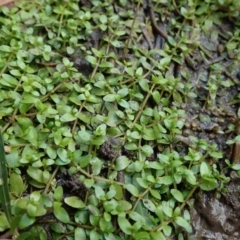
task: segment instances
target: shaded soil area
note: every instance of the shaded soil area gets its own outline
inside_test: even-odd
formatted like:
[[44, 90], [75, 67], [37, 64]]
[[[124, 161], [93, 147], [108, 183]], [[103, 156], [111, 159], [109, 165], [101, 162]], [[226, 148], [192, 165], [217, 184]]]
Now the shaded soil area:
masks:
[[[239, 229], [240, 225], [239, 220], [240, 215], [239, 202], [239, 197], [233, 201], [236, 201], [235, 204], [238, 204], [238, 207], [234, 206], [229, 202], [221, 198], [217, 198], [215, 194], [211, 193], [203, 193], [201, 197], [197, 199], [194, 207], [191, 212], [191, 216], [192, 222], [194, 228], [194, 232], [190, 239], [193, 239], [193, 237], [197, 237], [197, 239], [212, 240], [212, 239], [225, 240], [227, 239], [232, 240], [238, 240], [240, 237], [240, 233]], [[235, 194], [239, 195], [239, 190], [238, 192]]]

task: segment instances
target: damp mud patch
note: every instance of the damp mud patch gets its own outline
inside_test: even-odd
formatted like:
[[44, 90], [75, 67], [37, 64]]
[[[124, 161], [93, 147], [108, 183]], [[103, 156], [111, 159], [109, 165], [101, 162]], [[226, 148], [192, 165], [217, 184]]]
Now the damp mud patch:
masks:
[[[235, 187], [235, 183], [231, 182], [228, 186], [230, 188], [228, 192], [224, 194], [220, 197], [215, 193], [212, 192], [210, 193], [205, 192], [200, 195], [202, 196], [197, 198], [193, 209], [190, 212], [192, 221], [192, 225], [194, 230], [193, 233], [189, 239], [207, 240], [211, 240], [215, 239], [220, 240], [236, 240], [240, 239], [240, 212], [239, 191], [237, 192]], [[234, 188], [234, 192], [230, 192], [233, 190]]]

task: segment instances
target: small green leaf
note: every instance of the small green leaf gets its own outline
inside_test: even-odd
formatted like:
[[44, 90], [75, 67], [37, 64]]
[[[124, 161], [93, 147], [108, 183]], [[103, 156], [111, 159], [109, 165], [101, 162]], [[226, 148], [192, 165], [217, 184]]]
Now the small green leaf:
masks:
[[190, 224], [183, 218], [179, 216], [178, 216], [174, 218], [174, 220], [178, 225], [182, 227], [189, 233], [193, 232], [192, 231], [192, 228]]
[[184, 172], [186, 180], [191, 184], [194, 185], [196, 185], [196, 178], [193, 171], [192, 171], [188, 169], [187, 168]]
[[80, 130], [78, 133], [80, 139], [82, 143], [84, 143], [89, 142], [92, 138], [92, 133], [88, 131], [84, 130], [86, 131], [82, 130]]
[[75, 221], [80, 223], [85, 224], [88, 222], [89, 218], [89, 212], [86, 210], [80, 210], [76, 212], [75, 217]]
[[160, 170], [164, 169], [163, 163], [162, 165], [161, 163], [154, 161], [150, 162], [144, 167], [152, 169]]
[[155, 140], [156, 136], [155, 138], [155, 133], [153, 129], [151, 128], [146, 128], [148, 129], [144, 129], [143, 132], [143, 139], [148, 141]]
[[3, 231], [10, 228], [8, 221], [5, 214], [3, 212], [0, 216], [0, 232], [4, 232]]
[[171, 189], [171, 193], [176, 200], [180, 202], [184, 202], [184, 198], [182, 193], [180, 191], [176, 189]]
[[118, 202], [114, 199], [109, 200], [111, 201], [105, 201], [103, 204], [104, 209], [106, 212], [110, 212], [116, 209], [118, 205]]
[[181, 208], [180, 207], [176, 207], [174, 210], [173, 215], [174, 217], [178, 217], [181, 213]]
[[77, 196], [74, 196], [70, 197], [64, 198], [64, 202], [68, 205], [74, 208], [79, 208], [77, 209], [81, 208], [85, 208], [86, 206], [84, 202], [78, 197]]
[[19, 195], [23, 193], [25, 189], [25, 188], [22, 177], [18, 174], [13, 172], [10, 176], [9, 180], [10, 188], [10, 192], [14, 194]]
[[58, 222], [54, 222], [50, 224], [51, 228], [51, 230], [52, 230], [57, 233], [65, 233], [66, 232], [66, 228], [62, 223]]
[[[177, 43], [175, 39], [174, 38], [169, 36], [168, 39], [169, 43], [173, 46], [176, 46]], [[184, 9], [182, 6], [181, 10], [181, 12], [183, 8]], [[183, 14], [182, 11], [181, 13]]]
[[134, 196], [137, 197], [139, 196], [139, 191], [138, 190], [134, 185], [130, 184], [125, 184], [124, 187], [126, 189]]
[[106, 199], [112, 199], [116, 194], [116, 190], [113, 188], [109, 189], [109, 190], [106, 194]]
[[163, 222], [162, 227], [163, 231], [165, 235], [165, 236], [169, 237], [171, 235], [172, 231], [172, 227], [164, 223]]
[[58, 156], [57, 155], [56, 149], [52, 148], [54, 147], [48, 146], [47, 145], [46, 153], [48, 154], [49, 158], [54, 159]]
[[60, 117], [60, 121], [63, 122], [70, 122], [76, 120], [76, 117], [74, 116], [70, 113], [66, 113]]
[[94, 135], [97, 136], [105, 136], [106, 134], [106, 124], [102, 124], [98, 126], [94, 132]]
[[[168, 67], [170, 63], [171, 59], [171, 57], [169, 56], [165, 57], [164, 57], [160, 59], [160, 65], [164, 67]], [[166, 81], [166, 79], [161, 79], [164, 81]]]
[[130, 223], [125, 217], [119, 216], [118, 217], [118, 224], [121, 230], [126, 234], [131, 235], [132, 229], [132, 227]]
[[32, 167], [30, 166], [27, 170], [28, 175], [38, 182], [41, 183], [43, 183], [43, 174], [42, 170], [38, 169], [39, 168]]
[[173, 213], [173, 209], [169, 206], [165, 204], [162, 209], [164, 213], [165, 214], [169, 217], [172, 217]]
[[88, 166], [89, 163], [92, 157], [92, 156], [93, 155], [89, 154], [84, 156], [79, 156], [76, 161], [82, 168], [86, 168], [84, 167]]
[[143, 188], [148, 188], [149, 186], [149, 182], [146, 180], [142, 178], [136, 178], [137, 181], [139, 185]]
[[130, 164], [130, 160], [125, 156], [124, 155], [119, 157], [116, 159], [116, 161], [115, 170], [118, 171], [120, 171], [124, 169]]
[[63, 196], [63, 188], [61, 186], [57, 186], [59, 187], [55, 188], [54, 195], [54, 199], [60, 202], [62, 200]]
[[157, 104], [159, 104], [161, 100], [161, 96], [159, 92], [160, 91], [153, 91], [152, 95], [153, 97], [153, 98]]
[[58, 148], [57, 150], [57, 154], [59, 158], [60, 158], [62, 162], [64, 162], [68, 163], [70, 160], [68, 156], [68, 154], [67, 150], [66, 150], [63, 148]]
[[102, 62], [101, 63], [99, 67], [106, 68], [113, 68], [114, 66], [112, 62], [104, 61]]
[[161, 196], [158, 190], [152, 189], [150, 191], [151, 195], [157, 199], [161, 200], [159, 199], [161, 199]]
[[99, 20], [100, 22], [104, 24], [107, 23], [107, 19], [106, 15], [100, 15]]
[[88, 55], [87, 57], [86, 55], [86, 60], [92, 64], [92, 65], [96, 65], [97, 61], [98, 60], [94, 57], [90, 55]]
[[90, 240], [95, 240], [100, 239], [100, 236], [98, 232], [94, 230], [91, 230], [90, 235]]
[[100, 216], [100, 212], [98, 208], [92, 205], [88, 205], [87, 207], [92, 215], [97, 217]]
[[118, 201], [117, 211], [118, 210], [120, 212], [125, 212], [131, 209], [132, 208], [132, 204], [127, 201], [123, 200], [122, 200]]
[[212, 157], [218, 159], [223, 157], [223, 154], [220, 152], [211, 152], [210, 150], [209, 155]]
[[12, 99], [20, 101], [21, 97], [21, 96], [18, 92], [12, 91], [8, 91], [8, 94], [9, 98], [13, 98]]
[[95, 48], [92, 48], [92, 52], [98, 57], [101, 58], [103, 55], [103, 53]]
[[25, 70], [26, 66], [26, 64], [20, 59], [17, 60], [17, 65], [23, 70]]
[[83, 182], [86, 187], [87, 188], [91, 188], [94, 184], [95, 183], [93, 179], [85, 179]]
[[129, 217], [136, 222], [139, 221], [143, 222], [144, 224], [145, 222], [145, 218], [143, 216], [136, 212], [131, 211], [129, 214]]
[[129, 104], [126, 100], [122, 99], [119, 101], [118, 100], [118, 104], [122, 107], [128, 109], [129, 108]]
[[113, 230], [113, 226], [112, 225], [108, 220], [107, 222], [105, 218], [100, 218], [99, 224], [101, 231], [106, 232], [112, 231]]
[[140, 133], [137, 131], [133, 131], [133, 132], [127, 131], [127, 135], [128, 133], [129, 132], [130, 133], [129, 136], [134, 139], [140, 139], [141, 137]]
[[68, 54], [70, 55], [74, 53], [75, 52], [74, 48], [68, 46], [66, 49]]
[[[136, 172], [140, 172], [143, 168], [144, 166], [144, 162], [142, 161], [134, 161], [136, 162], [131, 163], [126, 170], [128, 172], [132, 173]], [[131, 182], [130, 180], [129, 182]]]
[[154, 212], [155, 212], [156, 208], [156, 207], [153, 202], [149, 199], [143, 199], [143, 204], [149, 211]]
[[240, 170], [240, 164], [239, 163], [235, 163], [237, 164], [234, 164], [230, 166], [232, 169], [237, 171]]
[[202, 162], [200, 166], [200, 172], [201, 176], [207, 176], [211, 175], [211, 173], [209, 168], [207, 164], [208, 163]]
[[134, 236], [134, 239], [139, 240], [143, 240], [141, 239], [147, 240], [151, 240], [151, 238], [149, 234], [149, 232], [139, 231], [141, 232], [137, 232]]
[[131, 100], [129, 101], [128, 102], [129, 106], [132, 110], [136, 111], [140, 111], [139, 110], [140, 107], [138, 102], [136, 101]]
[[152, 78], [153, 82], [157, 84], [164, 85], [166, 85], [168, 81], [168, 79], [163, 78], [163, 76], [162, 75], [158, 76], [157, 77], [153, 75]]
[[35, 217], [31, 217], [27, 215], [29, 214], [25, 213], [20, 220], [19, 225], [18, 224], [19, 229], [23, 229], [31, 225], [35, 222]]
[[153, 152], [154, 152], [151, 146], [147, 145], [145, 145], [141, 147], [142, 152], [144, 155], [144, 156], [148, 157], [152, 156]]
[[202, 190], [209, 191], [216, 189], [218, 187], [218, 183], [216, 179], [215, 178], [207, 177], [202, 177], [204, 178], [200, 181], [199, 185]]
[[119, 184], [115, 183], [114, 183], [110, 186], [110, 190], [113, 189], [115, 190], [116, 194], [115, 195], [115, 199], [119, 200], [122, 199], [123, 195], [123, 191], [121, 186]]
[[116, 98], [116, 95], [114, 94], [108, 94], [104, 96], [103, 100], [107, 102], [114, 102]]
[[87, 240], [86, 236], [85, 229], [77, 227], [76, 229], [75, 227], [74, 234], [74, 239], [76, 239]]
[[27, 204], [27, 210], [26, 208], [28, 216], [32, 217], [36, 217], [45, 215], [47, 211], [43, 206], [44, 205], [40, 203], [42, 202], [31, 202]]
[[137, 150], [138, 148], [137, 144], [135, 143], [126, 143], [124, 146], [125, 149], [130, 150]]
[[69, 223], [70, 219], [68, 214], [66, 210], [62, 207], [60, 205], [58, 202], [54, 202], [53, 207], [53, 213], [56, 218], [60, 221], [64, 223]]
[[67, 68], [71, 63], [68, 58], [65, 57], [61, 60], [63, 60], [63, 63]]
[[150, 235], [151, 236], [153, 240], [166, 240], [166, 238], [163, 234], [162, 232], [151, 232]]
[[140, 67], [136, 70], [136, 77], [141, 77], [143, 73], [143, 69], [144, 68]]
[[129, 92], [129, 89], [127, 88], [123, 88], [119, 90], [118, 90], [117, 94], [121, 96], [122, 98], [127, 96]]
[[1, 45], [0, 47], [0, 51], [5, 52], [10, 52], [8, 53], [12, 52], [12, 51], [11, 47], [10, 47], [6, 45]]
[[142, 79], [138, 81], [138, 82], [140, 86], [144, 91], [149, 92], [149, 86], [148, 82], [150, 82], [146, 79]]
[[164, 177], [159, 177], [157, 182], [160, 184], [167, 185], [171, 185], [173, 182], [173, 177], [171, 176], [162, 176]]
[[100, 159], [96, 158], [92, 158], [94, 159], [91, 159], [90, 163], [92, 166], [92, 174], [95, 175], [99, 175], [99, 174], [101, 171], [103, 163]]
[[143, 112], [144, 115], [152, 117], [153, 115], [153, 109], [148, 107], [146, 107]]
[[2, 74], [2, 76], [3, 80], [4, 80], [6, 81], [2, 81], [0, 83], [5, 86], [10, 86], [8, 87], [12, 86], [16, 86], [18, 82], [17, 79], [12, 76], [8, 74], [4, 74], [6, 73]]
[[95, 188], [95, 192], [96, 196], [98, 199], [102, 199], [105, 198], [105, 193], [101, 187], [96, 185], [94, 188]]
[[35, 128], [32, 126], [30, 126], [27, 130], [26, 132], [27, 136], [26, 135], [27, 140], [33, 144], [35, 146], [37, 146], [38, 138], [38, 133], [36, 129], [37, 128]]

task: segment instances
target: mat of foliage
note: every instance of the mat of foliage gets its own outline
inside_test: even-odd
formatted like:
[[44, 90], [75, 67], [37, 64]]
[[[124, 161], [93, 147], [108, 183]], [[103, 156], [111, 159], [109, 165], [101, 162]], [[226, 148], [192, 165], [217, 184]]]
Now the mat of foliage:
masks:
[[[199, 48], [205, 60], [210, 47], [201, 45], [200, 40], [202, 32], [214, 40], [221, 35], [214, 27], [219, 27], [223, 18], [235, 21], [235, 28], [224, 39], [226, 54], [232, 54], [238, 63], [239, 43], [239, 10], [238, 1], [216, 0], [193, 1], [189, 0], [174, 1], [160, 0], [152, 1], [151, 5], [157, 19], [167, 23], [168, 38], [163, 47], [157, 49], [151, 46], [156, 36], [145, 1], [115, 1], [36, 0], [32, 1], [17, 1], [12, 8], [0, 7], [0, 121], [6, 153], [7, 173], [0, 169], [1, 184], [7, 183], [11, 201], [1, 200], [2, 210], [11, 205], [11, 213], [0, 212], [0, 231], [5, 234], [11, 230], [14, 239], [101, 239], [105, 240], [134, 239], [186, 239], [192, 231], [189, 209], [192, 205], [193, 194], [200, 189], [206, 191], [217, 189], [221, 190], [228, 179], [216, 162], [224, 157], [217, 145], [196, 137], [189, 138], [181, 143], [181, 135], [188, 116], [181, 104], [201, 100], [206, 107], [216, 104], [215, 100], [219, 89], [227, 91], [238, 83], [231, 76], [223, 83], [222, 79], [212, 77], [209, 84], [204, 81], [207, 97], [199, 96], [196, 87], [190, 79], [191, 76], [184, 67], [177, 77], [171, 70], [171, 64], [185, 65], [187, 57]], [[231, 167], [238, 170], [238, 164], [227, 161], [226, 167]], [[234, 124], [228, 129], [235, 131]], [[216, 65], [215, 70], [220, 68]]]

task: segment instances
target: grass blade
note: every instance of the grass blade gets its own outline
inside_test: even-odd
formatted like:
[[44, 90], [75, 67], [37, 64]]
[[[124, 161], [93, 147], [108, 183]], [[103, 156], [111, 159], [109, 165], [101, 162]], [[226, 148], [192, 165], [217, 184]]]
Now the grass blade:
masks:
[[3, 210], [10, 225], [12, 218], [11, 213], [10, 202], [10, 198], [8, 184], [8, 176], [6, 164], [6, 160], [5, 156], [3, 139], [1, 131], [0, 132], [0, 200], [2, 207]]

